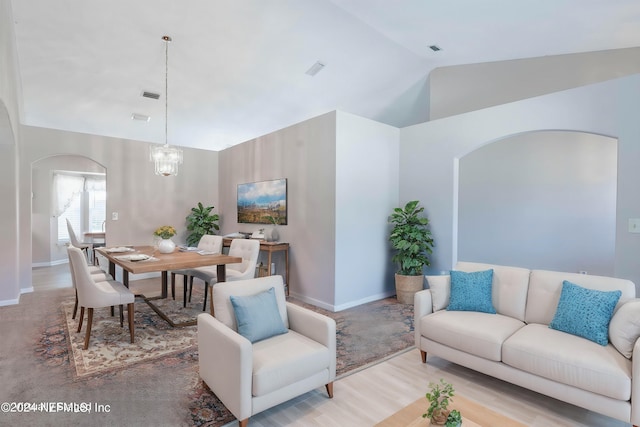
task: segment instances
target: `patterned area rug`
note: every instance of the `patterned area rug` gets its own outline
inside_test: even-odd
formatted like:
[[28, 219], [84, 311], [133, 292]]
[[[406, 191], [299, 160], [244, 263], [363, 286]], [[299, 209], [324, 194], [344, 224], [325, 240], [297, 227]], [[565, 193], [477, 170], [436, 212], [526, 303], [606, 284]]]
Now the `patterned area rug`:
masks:
[[[151, 376], [155, 370], [159, 374], [168, 367], [187, 370], [189, 380], [187, 388], [184, 392], [188, 402], [189, 419], [184, 421], [187, 425], [218, 427], [234, 420], [233, 416], [199, 378], [197, 360], [196, 326], [172, 328], [162, 319], [140, 298], [136, 298], [135, 330], [136, 338], [134, 344], [130, 344], [125, 312], [125, 326], [120, 328], [118, 313], [111, 318], [109, 309], [96, 310], [89, 349], [82, 350], [85, 329], [76, 334], [77, 320], [71, 320], [73, 300], [62, 304], [63, 315], [59, 326], [48, 326], [44, 331], [37, 350], [46, 363], [54, 365], [66, 365], [68, 358], [74, 368], [76, 378], [98, 380], [134, 365], [139, 369], [143, 369]], [[388, 298], [335, 313], [330, 312], [297, 301], [293, 302], [334, 318], [337, 326], [337, 377], [343, 377], [413, 347], [413, 306], [398, 303], [395, 298]], [[163, 311], [171, 313], [173, 306], [175, 318], [184, 320], [187, 315], [180, 302], [167, 300], [163, 304]], [[193, 318], [201, 312], [202, 303], [195, 299], [192, 305]]]
[[[83, 349], [86, 330], [86, 313], [81, 333], [77, 332], [79, 312], [76, 319], [72, 319], [74, 301], [69, 301], [62, 304], [68, 340], [76, 376], [81, 377], [102, 373], [174, 354], [196, 346], [196, 327], [180, 328], [173, 328], [164, 320], [160, 318], [144, 300], [138, 297], [135, 302], [135, 342], [131, 344], [127, 319], [126, 308], [124, 315], [125, 319], [123, 328], [120, 326], [118, 310], [115, 311], [115, 316], [111, 317], [109, 308], [95, 309], [88, 350]], [[185, 314], [181, 304], [165, 304], [163, 308], [174, 318], [183, 318]], [[189, 317], [194, 318], [199, 313], [191, 308]], [[174, 317], [170, 307], [176, 308]]]

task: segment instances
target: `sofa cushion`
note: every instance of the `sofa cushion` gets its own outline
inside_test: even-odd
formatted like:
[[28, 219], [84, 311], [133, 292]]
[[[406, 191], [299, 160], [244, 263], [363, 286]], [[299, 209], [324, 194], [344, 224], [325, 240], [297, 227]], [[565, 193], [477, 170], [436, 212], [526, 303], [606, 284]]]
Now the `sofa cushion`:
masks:
[[550, 328], [555, 329], [585, 338], [604, 346], [608, 344], [608, 335], [609, 325], [614, 309], [620, 298], [621, 294], [619, 290], [606, 292], [582, 287], [565, 280], [562, 288], [561, 295], [554, 318], [549, 325]]
[[447, 310], [454, 311], [475, 311], [487, 313], [496, 314], [496, 311], [492, 303], [492, 285], [493, 269], [483, 271], [471, 272], [451, 271], [451, 282], [450, 301]]
[[601, 346], [589, 340], [552, 329], [540, 324], [531, 324], [522, 328], [506, 340], [503, 346], [502, 358], [504, 363], [518, 369], [555, 381], [623, 401], [631, 399], [631, 362], [625, 358], [611, 345]]
[[302, 378], [306, 378], [325, 369], [329, 370], [330, 362], [330, 353], [328, 348], [290, 329], [287, 334], [276, 336], [253, 344], [253, 371], [252, 392], [253, 396], [262, 396], [297, 381]]
[[636, 292], [634, 283], [628, 280], [616, 278], [571, 273], [540, 270], [532, 270], [527, 301], [525, 322], [530, 323], [549, 324], [554, 317], [560, 297], [563, 281], [566, 280], [583, 287], [605, 291], [621, 290], [622, 294], [621, 299], [618, 305], [629, 299], [635, 298]]
[[624, 356], [629, 359], [632, 357], [634, 345], [640, 336], [640, 299], [634, 299], [624, 303], [614, 314], [609, 325], [609, 339], [616, 349]]
[[530, 270], [522, 268], [489, 264], [465, 262], [460, 261], [456, 264], [454, 269], [459, 271], [472, 272], [493, 269], [492, 298], [493, 305], [498, 314], [502, 314], [508, 316], [524, 321], [527, 301], [527, 296]]
[[444, 309], [449, 305], [450, 297], [450, 291], [451, 279], [450, 275], [436, 275], [432, 276], [425, 276], [431, 293], [432, 301], [432, 306], [433, 312]]
[[265, 291], [253, 295], [243, 296], [237, 296], [231, 295], [230, 299], [233, 306], [238, 327], [238, 333], [246, 338], [253, 343], [269, 338], [276, 335], [284, 334], [288, 331], [285, 327], [279, 312], [274, 289], [273, 287]]
[[524, 326], [523, 322], [506, 316], [467, 311], [450, 311], [442, 310], [423, 317], [420, 321], [420, 329], [424, 337], [444, 345], [493, 361], [501, 361], [502, 343], [516, 331]]

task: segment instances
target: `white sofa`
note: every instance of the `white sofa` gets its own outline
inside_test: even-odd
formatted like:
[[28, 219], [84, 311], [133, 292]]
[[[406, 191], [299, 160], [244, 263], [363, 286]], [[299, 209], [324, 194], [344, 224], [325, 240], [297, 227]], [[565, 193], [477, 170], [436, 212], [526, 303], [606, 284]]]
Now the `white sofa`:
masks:
[[[450, 276], [426, 276], [430, 288], [415, 294], [415, 343], [421, 352], [423, 364], [427, 362], [427, 354], [437, 356], [480, 372], [552, 397], [639, 426], [640, 422], [640, 404], [632, 400], [632, 396], [640, 396], [640, 381], [633, 381], [632, 372], [640, 372], [640, 300], [636, 299], [635, 283], [623, 279], [465, 262], [459, 262], [453, 270], [472, 272], [493, 269], [491, 296], [497, 314], [468, 311], [448, 311], [450, 292]], [[606, 291], [621, 290], [621, 296], [609, 326], [609, 344], [603, 346], [584, 338], [549, 328], [559, 302], [564, 279], [586, 288]]]

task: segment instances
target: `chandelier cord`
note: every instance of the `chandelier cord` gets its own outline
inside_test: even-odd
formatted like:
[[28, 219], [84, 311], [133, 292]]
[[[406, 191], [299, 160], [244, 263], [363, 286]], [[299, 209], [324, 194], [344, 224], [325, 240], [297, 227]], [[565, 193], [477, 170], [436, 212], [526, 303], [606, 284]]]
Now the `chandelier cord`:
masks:
[[169, 43], [172, 39], [168, 36], [164, 36], [163, 38], [165, 42], [165, 146], [168, 146], [168, 51]]

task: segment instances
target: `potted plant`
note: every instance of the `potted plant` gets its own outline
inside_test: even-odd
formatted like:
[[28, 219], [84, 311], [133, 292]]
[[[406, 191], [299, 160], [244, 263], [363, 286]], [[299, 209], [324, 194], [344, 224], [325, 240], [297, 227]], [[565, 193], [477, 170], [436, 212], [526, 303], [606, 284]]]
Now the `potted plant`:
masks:
[[188, 246], [197, 246], [202, 236], [206, 234], [215, 234], [215, 231], [219, 230], [219, 226], [216, 222], [220, 219], [218, 214], [210, 214], [214, 207], [213, 206], [205, 207], [199, 201], [197, 207], [191, 208], [191, 213], [186, 217], [187, 225], [187, 229], [190, 233], [187, 237], [186, 241]]
[[410, 201], [402, 208], [395, 208], [389, 219], [389, 223], [393, 224], [389, 239], [393, 248], [397, 251], [391, 260], [399, 265], [395, 276], [397, 297], [400, 302], [412, 305], [414, 294], [418, 291], [423, 289], [424, 278], [423, 273], [423, 267], [430, 265], [427, 254], [431, 254], [434, 243], [431, 233], [428, 227], [429, 220], [420, 214], [424, 211], [424, 207], [419, 206], [419, 200]]
[[449, 410], [448, 407], [454, 394], [454, 387], [440, 378], [440, 383], [429, 383], [430, 391], [426, 393], [426, 397], [429, 403], [429, 407], [426, 413], [421, 416], [424, 418], [429, 417], [431, 425], [442, 425], [446, 427], [457, 427], [461, 425], [462, 421], [461, 415], [458, 410]]
[[175, 249], [175, 243], [170, 239], [177, 233], [174, 227], [167, 225], [165, 225], [158, 228], [154, 231], [154, 235], [161, 239], [158, 245], [158, 251], [161, 253], [172, 253]]

